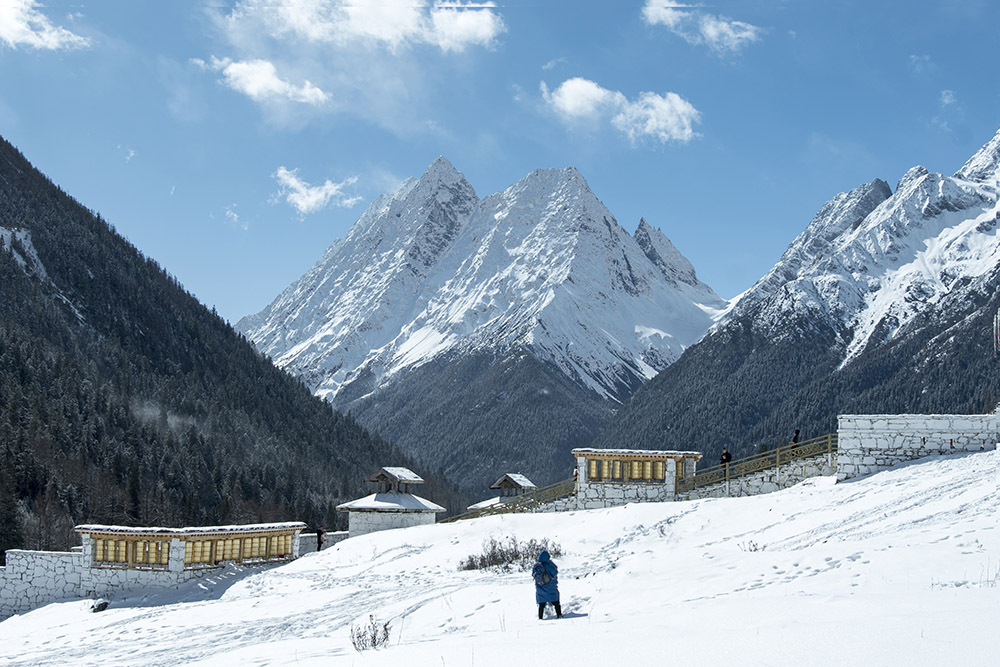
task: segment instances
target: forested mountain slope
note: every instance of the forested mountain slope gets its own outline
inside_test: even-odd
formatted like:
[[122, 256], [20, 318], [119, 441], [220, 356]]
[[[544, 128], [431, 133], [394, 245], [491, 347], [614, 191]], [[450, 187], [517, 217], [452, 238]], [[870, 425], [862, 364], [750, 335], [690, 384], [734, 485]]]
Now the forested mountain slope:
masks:
[[[70, 527], [83, 521], [144, 525], [175, 525], [295, 519], [334, 527], [334, 505], [364, 492], [363, 477], [383, 465], [409, 463], [398, 451], [309, 393], [307, 388], [277, 368], [215, 314], [200, 304], [155, 262], [144, 257], [105, 222], [72, 199], [32, 167], [14, 147], [0, 139], [0, 547], [58, 548], [77, 543]], [[427, 492], [441, 503], [450, 501], [444, 487]]]

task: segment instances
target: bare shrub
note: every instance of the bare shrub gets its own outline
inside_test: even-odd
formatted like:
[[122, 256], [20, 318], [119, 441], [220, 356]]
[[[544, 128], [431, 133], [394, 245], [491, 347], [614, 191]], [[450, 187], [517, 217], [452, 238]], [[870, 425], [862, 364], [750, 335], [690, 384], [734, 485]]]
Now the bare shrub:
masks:
[[369, 649], [377, 649], [388, 644], [389, 638], [389, 622], [381, 623], [371, 613], [368, 624], [362, 624], [352, 625], [351, 630], [351, 637], [352, 643], [356, 650], [361, 651]]
[[549, 552], [551, 556], [558, 557], [562, 555], [561, 546], [546, 539], [538, 540], [533, 539], [525, 542], [519, 541], [512, 535], [500, 540], [492, 537], [484, 541], [482, 553], [470, 555], [461, 561], [459, 565], [459, 570], [467, 570], [486, 569], [504, 572], [509, 572], [515, 570], [525, 570], [531, 567], [540, 551], [545, 550]]

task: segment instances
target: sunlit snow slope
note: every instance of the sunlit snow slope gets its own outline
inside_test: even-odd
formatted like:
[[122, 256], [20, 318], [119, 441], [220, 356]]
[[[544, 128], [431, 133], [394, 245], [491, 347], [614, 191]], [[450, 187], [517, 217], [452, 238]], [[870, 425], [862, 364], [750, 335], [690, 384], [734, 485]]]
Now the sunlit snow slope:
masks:
[[705, 332], [725, 302], [699, 280], [690, 264], [662, 233], [642, 221], [634, 236], [622, 229], [574, 168], [535, 171], [506, 190], [481, 200], [467, 181], [445, 158], [438, 158], [419, 179], [409, 179], [396, 193], [376, 199], [345, 237], [329, 248], [322, 259], [264, 310], [240, 321], [236, 326], [280, 366], [302, 378], [315, 393], [334, 400], [346, 386], [364, 377], [364, 393], [392, 381], [395, 375], [447, 353], [463, 356], [485, 353], [503, 356], [515, 349], [529, 350], [538, 359], [555, 365], [578, 384], [605, 398], [621, 398], [674, 360]]
[[[0, 623], [0, 664], [262, 665], [266, 664], [507, 665], [529, 659], [534, 664], [608, 665], [670, 663], [697, 665], [960, 665], [968, 667], [995, 665], [1000, 651], [1000, 533], [998, 529], [998, 452], [927, 459], [866, 478], [835, 484], [833, 478], [817, 478], [781, 492], [756, 497], [638, 505], [576, 513], [504, 516], [380, 533], [347, 540], [331, 550], [249, 577], [234, 570], [178, 592], [114, 600], [107, 612], [91, 614], [85, 601], [58, 603]], [[457, 564], [489, 538], [550, 538], [562, 546], [559, 583], [565, 618], [537, 620], [530, 577], [524, 572], [459, 572]], [[390, 625], [390, 646], [377, 652], [356, 653], [350, 641], [350, 626], [368, 621], [370, 614]]]

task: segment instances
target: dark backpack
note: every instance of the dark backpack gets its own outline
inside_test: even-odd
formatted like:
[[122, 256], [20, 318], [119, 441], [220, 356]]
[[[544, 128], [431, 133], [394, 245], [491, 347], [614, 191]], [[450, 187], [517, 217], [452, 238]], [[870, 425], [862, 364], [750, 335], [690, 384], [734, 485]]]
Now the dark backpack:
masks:
[[546, 586], [552, 579], [544, 565], [542, 565], [540, 573], [535, 577], [537, 586]]

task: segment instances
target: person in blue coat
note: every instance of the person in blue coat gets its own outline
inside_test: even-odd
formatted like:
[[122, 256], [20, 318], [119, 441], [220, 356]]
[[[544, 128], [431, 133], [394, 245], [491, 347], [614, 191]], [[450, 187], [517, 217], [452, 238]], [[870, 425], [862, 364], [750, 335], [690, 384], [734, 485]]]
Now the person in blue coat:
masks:
[[538, 556], [537, 561], [533, 567], [532, 574], [535, 583], [536, 601], [538, 605], [538, 618], [542, 620], [546, 603], [551, 603], [555, 610], [557, 618], [562, 618], [558, 587], [558, 566], [551, 560], [550, 554], [544, 549]]

